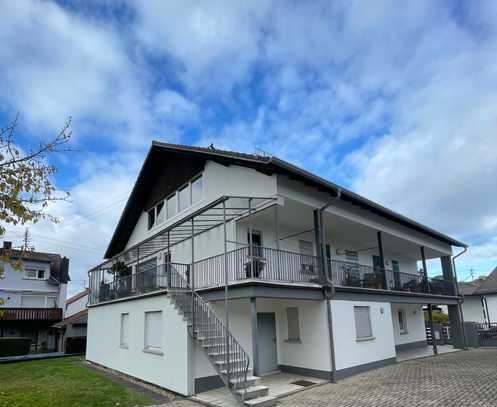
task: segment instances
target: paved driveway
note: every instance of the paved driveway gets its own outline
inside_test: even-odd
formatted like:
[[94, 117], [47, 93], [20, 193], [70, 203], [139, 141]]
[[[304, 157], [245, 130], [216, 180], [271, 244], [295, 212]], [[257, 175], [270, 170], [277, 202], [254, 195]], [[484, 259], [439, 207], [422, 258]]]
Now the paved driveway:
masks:
[[341, 407], [368, 407], [413, 406], [460, 407], [473, 406], [484, 407], [497, 406], [497, 349], [479, 349], [464, 351], [401, 363], [375, 370], [341, 381], [336, 384], [329, 384], [306, 390], [280, 400], [282, 406], [322, 407], [326, 406]]

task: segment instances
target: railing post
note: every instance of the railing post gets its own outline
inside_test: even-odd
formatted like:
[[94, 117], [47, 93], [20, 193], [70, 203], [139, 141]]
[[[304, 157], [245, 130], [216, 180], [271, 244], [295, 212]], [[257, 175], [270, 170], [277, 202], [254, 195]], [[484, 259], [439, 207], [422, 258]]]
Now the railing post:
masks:
[[192, 231], [191, 240], [191, 271], [190, 269], [191, 274], [190, 278], [191, 280], [190, 284], [191, 288], [191, 302], [192, 322], [192, 334], [195, 338], [195, 312], [194, 305], [195, 276], [194, 265], [195, 261], [194, 254], [194, 221], [192, 217], [191, 224], [191, 233]]
[[[224, 244], [224, 263], [225, 285], [225, 325], [226, 333], [225, 331], [226, 339], [226, 361], [227, 381], [229, 387], [230, 375], [230, 355], [229, 332], [229, 310], [228, 287], [228, 269], [227, 246], [227, 240], [226, 217], [226, 203], [224, 200], [222, 204], [223, 212], [223, 222]], [[250, 198], [249, 200], [249, 209], [250, 207]]]

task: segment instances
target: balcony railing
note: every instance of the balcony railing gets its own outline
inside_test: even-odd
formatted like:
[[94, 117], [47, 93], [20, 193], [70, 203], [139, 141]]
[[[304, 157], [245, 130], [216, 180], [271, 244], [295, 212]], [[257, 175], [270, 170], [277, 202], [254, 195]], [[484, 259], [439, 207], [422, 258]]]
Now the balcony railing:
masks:
[[[227, 277], [228, 283], [238, 282], [251, 279], [292, 283], [319, 283], [318, 257], [291, 252], [256, 246], [251, 250], [248, 246], [228, 252], [226, 256], [228, 273]], [[219, 286], [225, 283], [226, 278], [225, 273], [225, 256], [223, 254], [194, 262], [195, 289]]]
[[62, 319], [62, 308], [0, 308], [0, 320], [16, 321], [27, 320], [45, 320], [58, 321]]
[[[108, 283], [101, 283], [96, 287], [92, 287], [91, 304], [132, 296], [167, 288], [169, 284], [169, 268], [173, 267], [175, 271], [184, 277], [188, 283], [192, 282], [195, 289], [202, 289], [223, 286], [227, 278], [228, 284], [252, 280], [302, 284], [307, 283], [320, 284], [323, 280], [319, 273], [319, 257], [257, 246], [252, 249], [245, 247], [198, 261], [192, 264], [167, 263]], [[332, 260], [327, 263], [333, 282], [336, 286], [389, 290], [440, 295], [454, 295], [454, 288], [452, 283], [446, 280], [425, 278], [420, 274], [410, 274], [338, 260]]]

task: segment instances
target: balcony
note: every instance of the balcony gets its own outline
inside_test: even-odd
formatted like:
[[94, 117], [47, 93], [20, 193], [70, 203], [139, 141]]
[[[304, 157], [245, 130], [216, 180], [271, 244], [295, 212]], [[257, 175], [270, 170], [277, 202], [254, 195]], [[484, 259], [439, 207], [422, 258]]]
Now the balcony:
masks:
[[62, 319], [62, 308], [0, 308], [0, 321], [14, 321], [37, 320], [54, 321], [58, 321]]
[[[239, 283], [252, 281], [320, 286], [324, 281], [319, 271], [320, 258], [314, 256], [263, 247], [245, 247], [214, 256], [189, 264], [169, 263], [106, 283], [102, 282], [92, 290], [91, 304], [139, 295], [167, 288], [170, 284], [170, 268], [172, 268], [188, 281], [193, 283], [195, 289], [206, 289], [224, 286], [226, 279], [230, 287]], [[450, 281], [425, 277], [420, 274], [410, 274], [338, 260], [329, 260], [327, 266], [335, 286], [351, 288], [385, 290], [436, 295], [454, 295], [454, 287]], [[225, 264], [228, 270], [225, 274]]]

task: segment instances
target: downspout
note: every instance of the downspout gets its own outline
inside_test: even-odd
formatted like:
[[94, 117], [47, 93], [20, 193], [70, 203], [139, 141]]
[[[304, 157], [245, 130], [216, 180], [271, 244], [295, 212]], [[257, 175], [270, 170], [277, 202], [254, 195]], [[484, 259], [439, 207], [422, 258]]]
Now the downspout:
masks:
[[[455, 281], [456, 293], [457, 297], [460, 297], [460, 293], [459, 288], [456, 267], [455, 260], [460, 256], [466, 253], [467, 251], [467, 247], [464, 247], [462, 251], [455, 256], [452, 257], [452, 262]], [[458, 308], [461, 321], [462, 332], [464, 341], [464, 349], [468, 351], [467, 338], [465, 328], [464, 318], [462, 310], [461, 303], [465, 300], [462, 300], [458, 299]]]
[[333, 325], [331, 305], [330, 300], [334, 297], [335, 293], [333, 281], [330, 277], [330, 266], [325, 258], [326, 254], [326, 250], [322, 217], [323, 212], [337, 201], [341, 199], [341, 189], [338, 187], [337, 195], [334, 199], [323, 206], [318, 211], [318, 220], [321, 234], [321, 255], [323, 258], [321, 264], [324, 264], [326, 270], [323, 270], [326, 283], [324, 290], [324, 296], [326, 301], [327, 313], [328, 329], [330, 345], [330, 359], [332, 371], [331, 372], [331, 382], [336, 383], [336, 364], [334, 342]]

